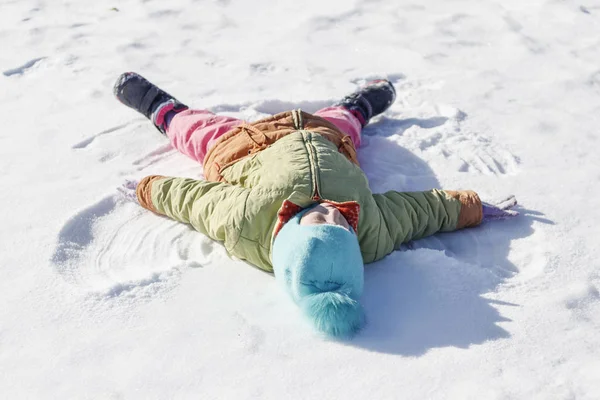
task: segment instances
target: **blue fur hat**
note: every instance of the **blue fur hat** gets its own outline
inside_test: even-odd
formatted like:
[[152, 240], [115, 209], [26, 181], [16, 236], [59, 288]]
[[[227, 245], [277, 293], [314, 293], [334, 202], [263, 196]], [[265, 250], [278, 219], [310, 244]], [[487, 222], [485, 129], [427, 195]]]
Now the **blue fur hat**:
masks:
[[364, 325], [364, 312], [358, 301], [363, 291], [364, 281], [364, 267], [357, 236], [353, 231], [337, 225], [322, 224], [316, 225], [300, 225], [300, 219], [310, 208], [302, 211], [287, 222], [276, 236], [273, 246], [272, 258], [275, 275], [278, 281], [282, 282], [294, 300], [314, 323], [318, 330], [335, 337], [350, 337]]

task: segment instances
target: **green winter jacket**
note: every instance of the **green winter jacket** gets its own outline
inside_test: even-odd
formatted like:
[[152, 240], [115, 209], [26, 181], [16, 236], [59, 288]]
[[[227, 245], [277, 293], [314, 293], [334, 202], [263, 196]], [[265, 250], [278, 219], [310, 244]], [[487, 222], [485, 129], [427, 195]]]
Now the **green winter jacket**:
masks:
[[335, 145], [320, 134], [309, 130], [297, 129], [259, 152], [243, 158], [220, 171], [224, 181], [214, 182], [184, 178], [149, 176], [140, 181], [137, 191], [140, 204], [157, 213], [191, 225], [197, 230], [215, 240], [222, 242], [230, 254], [267, 271], [272, 272], [271, 251], [278, 212], [286, 199], [304, 208], [322, 199], [339, 202], [356, 201], [360, 206], [358, 237], [364, 262], [369, 263], [381, 259], [406, 242], [436, 233], [479, 224], [481, 220], [481, 204], [476, 194], [470, 191], [457, 192], [436, 190], [421, 192], [402, 192], [391, 191], [380, 194], [372, 194], [363, 171], [344, 156]]

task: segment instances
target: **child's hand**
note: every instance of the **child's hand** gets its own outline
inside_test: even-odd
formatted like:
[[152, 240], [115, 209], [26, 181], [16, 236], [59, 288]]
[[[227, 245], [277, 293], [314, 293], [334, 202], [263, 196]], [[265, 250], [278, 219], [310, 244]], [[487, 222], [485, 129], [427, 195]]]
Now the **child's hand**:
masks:
[[134, 202], [139, 204], [136, 193], [136, 189], [139, 181], [135, 180], [126, 180], [121, 186], [117, 188], [117, 190], [125, 200]]
[[516, 205], [517, 201], [514, 195], [510, 195], [509, 197], [493, 205], [482, 201], [483, 213], [483, 217], [484, 221], [505, 219], [511, 217], [519, 215], [518, 211], [509, 210]]

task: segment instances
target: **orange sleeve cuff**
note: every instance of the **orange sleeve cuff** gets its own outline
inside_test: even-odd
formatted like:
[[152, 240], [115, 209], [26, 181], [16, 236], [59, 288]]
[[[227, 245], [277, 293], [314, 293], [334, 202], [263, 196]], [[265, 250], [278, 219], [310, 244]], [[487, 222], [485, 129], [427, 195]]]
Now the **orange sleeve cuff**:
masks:
[[164, 176], [158, 175], [152, 175], [144, 178], [138, 183], [136, 190], [136, 194], [139, 204], [143, 207], [153, 212], [158, 213], [152, 202], [152, 183], [157, 180], [164, 178]]
[[468, 190], [464, 191], [444, 191], [449, 196], [457, 200], [461, 203], [461, 207], [456, 228], [457, 229], [476, 226], [480, 224], [483, 218], [482, 202], [476, 192]]

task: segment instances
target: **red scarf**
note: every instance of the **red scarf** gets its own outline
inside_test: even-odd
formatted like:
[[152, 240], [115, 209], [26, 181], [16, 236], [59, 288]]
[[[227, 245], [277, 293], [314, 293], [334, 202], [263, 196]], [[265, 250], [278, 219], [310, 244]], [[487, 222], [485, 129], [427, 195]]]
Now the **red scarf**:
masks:
[[[325, 203], [330, 204], [340, 211], [349, 224], [354, 230], [356, 234], [358, 231], [358, 223], [360, 212], [360, 205], [354, 201], [342, 202], [342, 203], [326, 200], [324, 200], [319, 203]], [[284, 225], [286, 223], [292, 218], [304, 209], [304, 208], [288, 200], [285, 200], [278, 212], [278, 221], [274, 230], [274, 237], [277, 235]]]

